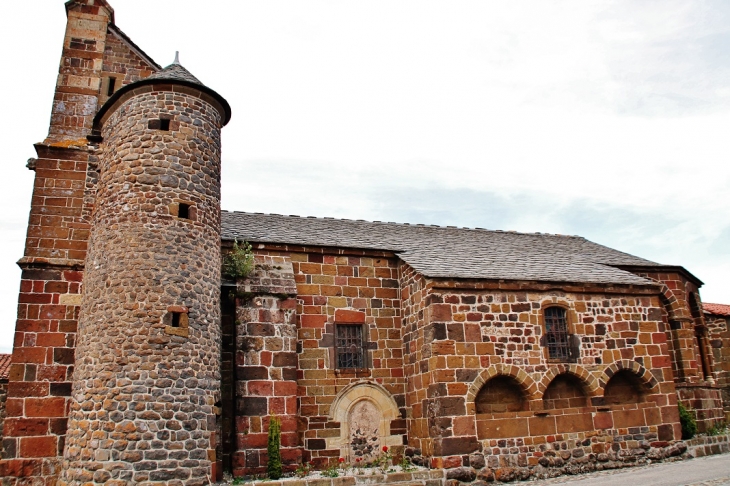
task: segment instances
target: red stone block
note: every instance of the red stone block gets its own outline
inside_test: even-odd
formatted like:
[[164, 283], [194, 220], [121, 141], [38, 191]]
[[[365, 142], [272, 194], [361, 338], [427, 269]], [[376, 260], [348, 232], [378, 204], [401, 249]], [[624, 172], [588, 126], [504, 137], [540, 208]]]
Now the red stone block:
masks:
[[273, 396], [273, 383], [270, 381], [249, 381], [247, 384], [248, 395], [253, 396]]
[[451, 305], [445, 304], [432, 304], [431, 307], [431, 322], [439, 322], [450, 321], [452, 320]]
[[19, 303], [27, 303], [46, 304], [51, 303], [51, 294], [44, 294], [34, 293], [30, 294], [22, 293], [19, 296]]
[[321, 315], [301, 315], [300, 318], [301, 326], [311, 328], [319, 328], [323, 327], [327, 319], [327, 316]]
[[335, 322], [340, 323], [365, 323], [365, 313], [360, 311], [351, 310], [343, 309], [335, 309]]
[[597, 412], [594, 416], [594, 429], [613, 429], [613, 421], [611, 413], [607, 412]]
[[32, 478], [40, 476], [42, 465], [40, 461], [23, 459], [0, 460], [0, 478], [12, 478], [16, 477], [23, 478]]
[[45, 363], [46, 348], [32, 347], [16, 347], [13, 353], [13, 357], [12, 359], [14, 363]]
[[652, 333], [652, 342], [655, 344], [659, 344], [666, 343], [667, 341], [666, 333], [662, 332], [658, 332], [656, 333]]
[[66, 417], [66, 398], [62, 397], [47, 397], [45, 398], [25, 398], [25, 417]]
[[24, 437], [20, 438], [20, 456], [26, 458], [49, 457], [54, 457], [58, 455], [57, 446], [57, 437], [53, 436], [45, 436], [43, 437]]
[[660, 368], [671, 367], [671, 361], [669, 357], [667, 356], [654, 356], [650, 359], [652, 359], [652, 368]]
[[77, 271], [67, 270], [69, 271], [65, 271], [61, 274], [63, 275], [63, 279], [67, 281], [78, 282], [82, 282], [83, 280], [83, 271]]
[[20, 418], [16, 418], [9, 416], [5, 421], [3, 432], [5, 437], [15, 437], [38, 436], [46, 435], [48, 432], [48, 419], [42, 419], [36, 418], [32, 419]]
[[68, 370], [68, 366], [48, 366], [42, 365], [37, 367], [37, 371], [36, 378], [40, 381], [59, 382], [66, 381], [67, 374]]
[[[46, 347], [66, 347], [66, 335], [63, 333], [39, 333], [36, 340], [36, 345]], [[56, 306], [59, 307], [66, 307], [64, 306]]]
[[461, 467], [462, 465], [462, 460], [461, 456], [449, 456], [443, 458], [443, 468], [446, 469], [450, 468]]
[[275, 415], [283, 415], [286, 411], [286, 402], [284, 398], [274, 397], [269, 400], [269, 413]]
[[274, 383], [274, 395], [278, 397], [295, 396], [297, 395], [297, 383], [289, 381], [278, 381]]
[[237, 442], [239, 450], [254, 449], [264, 448], [267, 447], [268, 439], [268, 433], [250, 433], [245, 435], [239, 434], [237, 437]]
[[6, 409], [5, 409], [7, 417], [19, 417], [23, 415], [23, 409], [24, 399], [20, 398], [8, 398], [5, 405]]

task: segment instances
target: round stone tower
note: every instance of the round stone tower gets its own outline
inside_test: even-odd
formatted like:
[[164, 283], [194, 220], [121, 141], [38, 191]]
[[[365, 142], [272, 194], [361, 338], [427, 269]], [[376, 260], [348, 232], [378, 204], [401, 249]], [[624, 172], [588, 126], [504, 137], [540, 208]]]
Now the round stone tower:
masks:
[[79, 322], [73, 390], [61, 482], [66, 484], [97, 483], [125, 484], [152, 481], [175, 482], [179, 484], [206, 484], [214, 477], [215, 447], [215, 406], [220, 394], [220, 215], [221, 129], [230, 119], [230, 107], [224, 99], [193, 76], [177, 62], [147, 78], [119, 89], [97, 113], [91, 140], [100, 143], [99, 176], [84, 277], [84, 292]]

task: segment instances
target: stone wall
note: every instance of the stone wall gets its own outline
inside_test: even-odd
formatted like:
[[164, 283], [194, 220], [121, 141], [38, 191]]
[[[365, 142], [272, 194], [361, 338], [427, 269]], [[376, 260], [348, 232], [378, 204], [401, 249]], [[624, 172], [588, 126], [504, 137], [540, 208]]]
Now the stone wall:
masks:
[[[303, 461], [313, 461], [319, 468], [354, 453], [349, 435], [348, 414], [338, 408], [348, 409], [368, 393], [357, 392], [359, 386], [371, 386], [374, 394], [366, 398], [380, 413], [379, 444], [402, 450], [406, 432], [404, 376], [397, 260], [390, 253], [257, 245], [257, 261], [273, 259], [285, 268], [290, 265], [296, 293], [296, 314], [289, 314], [289, 302], [284, 295], [238, 287], [237, 338], [241, 343], [237, 361], [237, 386], [241, 416], [237, 420], [238, 440], [234, 471], [252, 472], [264, 466], [262, 451], [266, 427], [265, 414], [295, 413], [287, 404], [277, 405], [280, 394], [270, 380], [281, 375], [284, 381], [296, 369], [296, 390], [280, 392], [295, 401], [299, 415], [295, 425], [297, 446], [301, 447]], [[364, 331], [366, 366], [360, 369], [338, 369], [335, 354], [335, 328], [336, 324], [362, 327]], [[279, 343], [279, 333], [291, 323], [296, 323], [296, 340]], [[286, 363], [282, 369], [273, 360], [277, 353]], [[291, 354], [292, 362], [288, 361], [294, 343], [296, 353]], [[281, 350], [269, 349], [281, 345], [285, 346]], [[299, 459], [293, 449], [291, 459]], [[283, 420], [282, 432], [289, 424]]]
[[281, 423], [281, 456], [286, 471], [292, 472], [301, 461], [302, 455], [298, 434], [297, 362], [296, 289], [291, 260], [287, 257], [262, 255], [257, 258], [254, 274], [241, 280], [222, 297], [236, 302], [234, 334], [231, 338], [235, 341], [235, 403], [229, 410], [235, 414], [235, 449], [232, 453], [232, 471], [234, 476], [265, 473], [268, 461], [267, 444], [269, 423], [272, 416], [277, 416]]
[[725, 420], [730, 422], [730, 317], [724, 316], [705, 314], [705, 318], [708, 328], [717, 385], [719, 386], [722, 398]]
[[8, 382], [7, 378], [0, 378], [0, 455], [3, 449], [2, 440], [4, 431], [4, 427], [6, 415], [6, 406], [7, 396]]
[[[79, 325], [72, 399], [62, 481], [74, 484], [91, 482], [184, 480], [187, 484], [204, 484], [211, 475], [215, 456], [215, 418], [213, 406], [219, 400], [220, 374], [220, 132], [223, 115], [207, 102], [163, 84], [160, 91], [154, 86], [119, 101], [103, 129], [104, 151], [99, 164], [100, 177], [86, 266], [84, 294]], [[170, 130], [157, 129], [153, 122], [167, 116]], [[188, 205], [187, 214], [179, 210], [182, 204]]]
[[717, 352], [715, 346], [720, 343], [712, 334], [715, 330], [711, 330], [702, 313], [699, 295], [698, 282], [683, 272], [650, 272], [643, 270], [634, 272], [641, 276], [655, 281], [661, 285], [661, 301], [663, 309], [663, 320], [666, 326], [670, 354], [674, 376], [679, 398], [686, 407], [695, 411], [700, 433], [708, 430], [724, 417], [723, 402], [721, 390], [722, 386], [718, 384], [725, 363], [722, 353]]
[[[412, 407], [415, 424], [425, 419], [426, 428], [415, 426], [410, 429], [409, 444], [423, 454], [434, 456], [434, 467], [455, 467], [466, 460], [469, 454], [494, 447], [494, 440], [519, 440], [526, 451], [538, 451], [541, 445], [555, 440], [555, 435], [568, 434], [577, 441], [587, 440], [597, 431], [616, 436], [634, 435], [628, 429], [644, 430], [662, 442], [679, 438], [679, 426], [669, 353], [660, 302], [650, 289], [622, 289], [620, 298], [618, 289], [572, 288], [561, 291], [534, 288], [529, 290], [484, 284], [481, 291], [458, 289], [459, 282], [447, 283], [442, 289], [422, 282], [411, 300], [425, 301], [425, 310], [413, 307], [419, 318], [405, 316], [424, 328], [420, 359], [408, 394], [425, 396], [420, 407]], [[542, 338], [544, 331], [543, 309], [555, 304], [567, 309], [569, 328], [579, 346], [579, 356], [573, 363], [557, 361], [549, 357]], [[515, 408], [476, 410], [478, 393], [493, 380], [509, 386], [520, 399]], [[544, 398], [552, 382], [560, 376], [578, 386], [569, 387], [564, 383]], [[618, 390], [627, 385], [633, 386], [635, 399], [625, 400]], [[492, 393], [503, 401], [506, 391], [495, 388]]]

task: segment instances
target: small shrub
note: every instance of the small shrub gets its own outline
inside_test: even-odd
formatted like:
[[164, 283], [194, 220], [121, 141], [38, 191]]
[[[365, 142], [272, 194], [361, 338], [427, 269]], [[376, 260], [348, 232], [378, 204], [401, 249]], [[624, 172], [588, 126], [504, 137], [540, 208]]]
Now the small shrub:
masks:
[[682, 435], [682, 439], [685, 440], [691, 439], [697, 432], [697, 425], [695, 417], [691, 410], [688, 410], [682, 403], [678, 403], [680, 423], [681, 423]]
[[222, 273], [226, 276], [233, 278], [245, 278], [254, 270], [254, 256], [251, 245], [244, 240], [239, 247], [237, 240], [234, 240], [233, 249], [225, 255], [223, 259]]
[[281, 423], [279, 418], [275, 416], [270, 417], [268, 436], [268, 445], [267, 450], [268, 456], [267, 471], [269, 479], [277, 480], [281, 478], [283, 471], [280, 447], [281, 441]]

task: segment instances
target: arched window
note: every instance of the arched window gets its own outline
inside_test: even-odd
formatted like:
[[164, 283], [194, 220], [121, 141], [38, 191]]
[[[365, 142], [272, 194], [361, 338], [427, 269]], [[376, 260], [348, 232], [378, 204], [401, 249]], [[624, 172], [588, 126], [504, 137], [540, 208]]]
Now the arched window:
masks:
[[567, 316], [567, 310], [561, 307], [553, 306], [544, 309], [545, 335], [543, 345], [547, 347], [549, 359], [553, 360], [568, 361], [574, 361], [576, 354], [571, 345], [571, 336], [569, 332]]
[[513, 377], [500, 375], [492, 378], [484, 384], [475, 399], [475, 410], [477, 414], [521, 411], [525, 409], [526, 402], [524, 393], [519, 384]]
[[543, 395], [543, 403], [545, 409], [578, 408], [587, 406], [587, 398], [582, 385], [579, 379], [572, 375], [563, 373], [559, 375], [552, 380]]
[[613, 405], [637, 403], [643, 402], [644, 397], [644, 390], [640, 381], [632, 372], [625, 370], [621, 370], [612, 377], [605, 386], [604, 395], [605, 405]]

